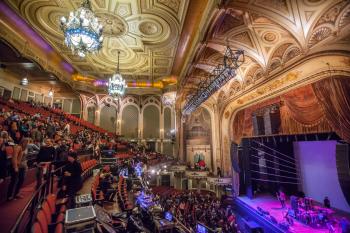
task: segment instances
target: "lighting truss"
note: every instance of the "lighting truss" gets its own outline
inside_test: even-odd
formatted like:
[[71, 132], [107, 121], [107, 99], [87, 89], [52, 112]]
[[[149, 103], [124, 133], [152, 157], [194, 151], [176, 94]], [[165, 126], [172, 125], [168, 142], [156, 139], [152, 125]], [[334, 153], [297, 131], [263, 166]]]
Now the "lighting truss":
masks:
[[187, 115], [194, 111], [198, 107], [232, 78], [236, 75], [236, 71], [244, 61], [244, 52], [241, 50], [231, 50], [228, 46], [223, 57], [223, 64], [218, 64], [205, 80], [204, 80], [199, 84], [198, 88], [193, 95], [190, 96], [183, 109], [182, 112], [185, 115]]

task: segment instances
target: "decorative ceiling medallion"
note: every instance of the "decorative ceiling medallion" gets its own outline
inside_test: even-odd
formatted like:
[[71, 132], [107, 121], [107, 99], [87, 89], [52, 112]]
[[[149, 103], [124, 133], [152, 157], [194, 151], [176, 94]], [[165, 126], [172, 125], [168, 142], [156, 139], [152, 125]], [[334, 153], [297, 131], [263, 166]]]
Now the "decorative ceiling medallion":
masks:
[[100, 13], [96, 15], [100, 18], [101, 25], [102, 24], [103, 25], [104, 35], [104, 36], [108, 36], [119, 37], [127, 33], [127, 23], [120, 17], [119, 16], [107, 13]]
[[144, 21], [139, 24], [139, 28], [140, 32], [144, 34], [144, 35], [153, 36], [161, 33], [161, 26], [154, 22], [150, 21]]
[[277, 37], [276, 33], [271, 32], [267, 32], [265, 33], [264, 33], [262, 37], [265, 42], [269, 43], [273, 43], [277, 40], [278, 36]]

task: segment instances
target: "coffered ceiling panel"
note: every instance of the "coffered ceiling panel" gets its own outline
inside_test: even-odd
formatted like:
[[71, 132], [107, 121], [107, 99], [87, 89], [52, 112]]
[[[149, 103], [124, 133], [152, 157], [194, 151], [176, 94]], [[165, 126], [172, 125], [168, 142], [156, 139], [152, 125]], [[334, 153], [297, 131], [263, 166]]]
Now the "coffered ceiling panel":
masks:
[[[255, 91], [258, 86], [272, 79], [281, 71], [290, 67], [302, 58], [310, 57], [314, 54], [321, 52], [334, 51], [349, 51], [350, 4], [349, 0], [223, 0], [221, 5], [212, 14], [206, 37], [198, 46], [194, 53], [194, 58], [187, 68], [187, 73], [181, 82], [182, 86], [197, 84], [200, 80], [205, 79], [215, 66], [222, 63], [222, 57], [228, 45], [231, 49], [243, 50], [245, 55], [245, 62], [237, 69], [236, 74], [218, 93], [218, 104], [228, 102], [243, 92]], [[183, 89], [183, 96], [190, 96], [193, 90]]]
[[103, 47], [100, 52], [95, 55], [90, 55], [85, 58], [81, 58], [72, 54], [70, 50], [64, 45], [63, 33], [60, 29], [60, 18], [63, 16], [68, 16], [69, 12], [77, 9], [83, 0], [6, 0], [18, 13], [54, 47], [80, 72], [86, 75], [90, 75], [96, 77], [104, 77], [114, 72], [117, 64], [117, 54], [120, 50], [120, 70], [122, 74], [131, 79], [144, 78], [150, 79], [170, 75], [171, 70], [175, 55], [176, 50], [186, 13], [188, 2], [187, 0], [142, 0], [138, 1], [134, 0], [91, 0], [93, 10], [104, 26], [104, 38]]

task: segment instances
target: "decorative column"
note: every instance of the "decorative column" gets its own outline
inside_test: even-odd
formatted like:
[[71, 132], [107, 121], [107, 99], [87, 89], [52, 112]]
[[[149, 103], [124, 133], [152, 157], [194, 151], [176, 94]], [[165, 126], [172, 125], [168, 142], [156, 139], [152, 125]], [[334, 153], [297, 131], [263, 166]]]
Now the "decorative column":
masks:
[[144, 139], [143, 136], [143, 108], [140, 108], [138, 122], [138, 131], [140, 132], [138, 132], [140, 140], [142, 141]]
[[159, 120], [160, 118], [160, 130], [159, 134], [160, 144], [160, 153], [163, 153], [163, 149], [164, 137], [164, 108], [165, 107], [161, 106], [160, 116]]
[[220, 136], [219, 131], [220, 127], [219, 120], [219, 114], [218, 107], [215, 103], [212, 108], [211, 120], [212, 136], [212, 152], [213, 156], [212, 161], [212, 170], [214, 173], [215, 175], [217, 172], [217, 168], [220, 163], [220, 154], [221, 149], [220, 144]]

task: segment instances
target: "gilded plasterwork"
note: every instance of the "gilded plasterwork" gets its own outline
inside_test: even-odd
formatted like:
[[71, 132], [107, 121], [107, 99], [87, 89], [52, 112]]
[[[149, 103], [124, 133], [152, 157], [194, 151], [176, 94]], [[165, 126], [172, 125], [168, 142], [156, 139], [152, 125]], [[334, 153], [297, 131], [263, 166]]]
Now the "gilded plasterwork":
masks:
[[120, 71], [128, 79], [150, 79], [170, 75], [171, 68], [175, 55], [177, 45], [186, 13], [188, 1], [184, 0], [173, 0], [169, 1], [161, 0], [147, 0], [143, 1], [127, 0], [123, 1], [105, 0], [92, 0], [92, 8], [104, 26], [104, 38], [103, 49], [96, 55], [90, 55], [83, 59], [73, 55], [71, 53], [63, 43], [63, 34], [59, 26], [59, 19], [63, 16], [67, 16], [69, 12], [78, 8], [82, 1], [78, 0], [24, 0], [19, 3], [15, 0], [6, 0], [10, 5], [57, 50], [62, 53], [65, 59], [72, 64], [78, 72], [96, 77], [102, 77], [109, 75], [115, 71], [117, 62], [117, 51], [121, 50], [120, 63]]
[[[262, 0], [253, 0], [251, 1], [226, 1], [221, 8], [212, 15], [212, 23], [205, 41], [198, 46], [191, 65], [188, 67], [186, 75], [181, 83], [185, 86], [190, 85], [196, 87], [218, 63], [222, 62], [222, 57], [227, 45], [234, 49], [244, 50], [245, 56], [245, 63], [238, 69], [235, 77], [218, 91], [217, 103], [222, 108], [243, 94], [252, 99], [267, 91], [260, 86], [270, 81], [269, 92], [280, 85], [273, 80], [276, 75], [301, 60], [316, 53], [329, 51], [350, 50], [349, 44], [347, 40], [349, 36], [349, 22], [350, 2], [343, 0], [322, 1]], [[185, 99], [195, 90], [183, 88], [181, 93]], [[238, 102], [243, 103], [250, 102], [246, 99], [239, 98]]]

